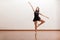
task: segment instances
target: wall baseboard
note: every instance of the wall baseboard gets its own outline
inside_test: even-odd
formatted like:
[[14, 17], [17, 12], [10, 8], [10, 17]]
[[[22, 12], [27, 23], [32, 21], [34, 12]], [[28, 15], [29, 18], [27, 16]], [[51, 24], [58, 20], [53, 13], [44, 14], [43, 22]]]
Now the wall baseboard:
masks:
[[[13, 29], [15, 30], [9, 29], [0, 29], [0, 31], [36, 31], [31, 29], [30, 30], [26, 30], [26, 29], [23, 30], [19, 29], [21, 30], [17, 30]], [[41, 30], [36, 30], [39, 31], [60, 31], [60, 29], [39, 29]]]

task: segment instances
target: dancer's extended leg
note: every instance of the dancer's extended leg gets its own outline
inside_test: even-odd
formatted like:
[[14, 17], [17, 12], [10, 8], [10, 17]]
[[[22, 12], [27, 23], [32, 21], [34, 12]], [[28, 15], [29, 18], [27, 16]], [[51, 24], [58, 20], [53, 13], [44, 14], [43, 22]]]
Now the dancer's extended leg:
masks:
[[38, 27], [44, 23], [46, 22], [43, 20], [38, 21], [42, 23], [38, 24]]

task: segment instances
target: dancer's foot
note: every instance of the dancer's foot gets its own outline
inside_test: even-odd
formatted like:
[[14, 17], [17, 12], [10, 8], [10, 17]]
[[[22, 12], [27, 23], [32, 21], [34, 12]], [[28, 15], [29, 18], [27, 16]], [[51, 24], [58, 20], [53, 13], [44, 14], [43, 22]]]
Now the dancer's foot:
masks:
[[42, 21], [39, 25], [38, 23], [38, 27], [44, 23], [46, 22], [44, 21]]
[[38, 28], [40, 25], [42, 24], [38, 24]]
[[37, 30], [34, 31], [37, 32]]

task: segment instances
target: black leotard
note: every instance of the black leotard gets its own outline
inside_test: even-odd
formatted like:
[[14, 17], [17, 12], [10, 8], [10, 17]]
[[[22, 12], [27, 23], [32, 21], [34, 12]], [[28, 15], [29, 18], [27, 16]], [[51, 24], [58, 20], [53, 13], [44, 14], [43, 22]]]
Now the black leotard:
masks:
[[41, 19], [39, 16], [39, 12], [37, 11], [34, 12], [34, 17], [33, 21], [40, 21]]

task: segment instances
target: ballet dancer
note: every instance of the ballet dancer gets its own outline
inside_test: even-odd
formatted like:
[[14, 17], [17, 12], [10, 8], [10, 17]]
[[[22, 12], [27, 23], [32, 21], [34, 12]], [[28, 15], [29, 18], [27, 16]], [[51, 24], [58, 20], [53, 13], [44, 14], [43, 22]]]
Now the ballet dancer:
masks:
[[[42, 17], [43, 16], [49, 19], [50, 18], [40, 13], [40, 11], [39, 7], [36, 7], [35, 11], [34, 9], [30, 2], [28, 2], [32, 9], [34, 13], [34, 17], [33, 20], [35, 27], [35, 32], [37, 32], [37, 28], [44, 23], [45, 23], [45, 21], [39, 17], [39, 13]], [[37, 24], [37, 21], [41, 22], [39, 23], [41, 24]]]

